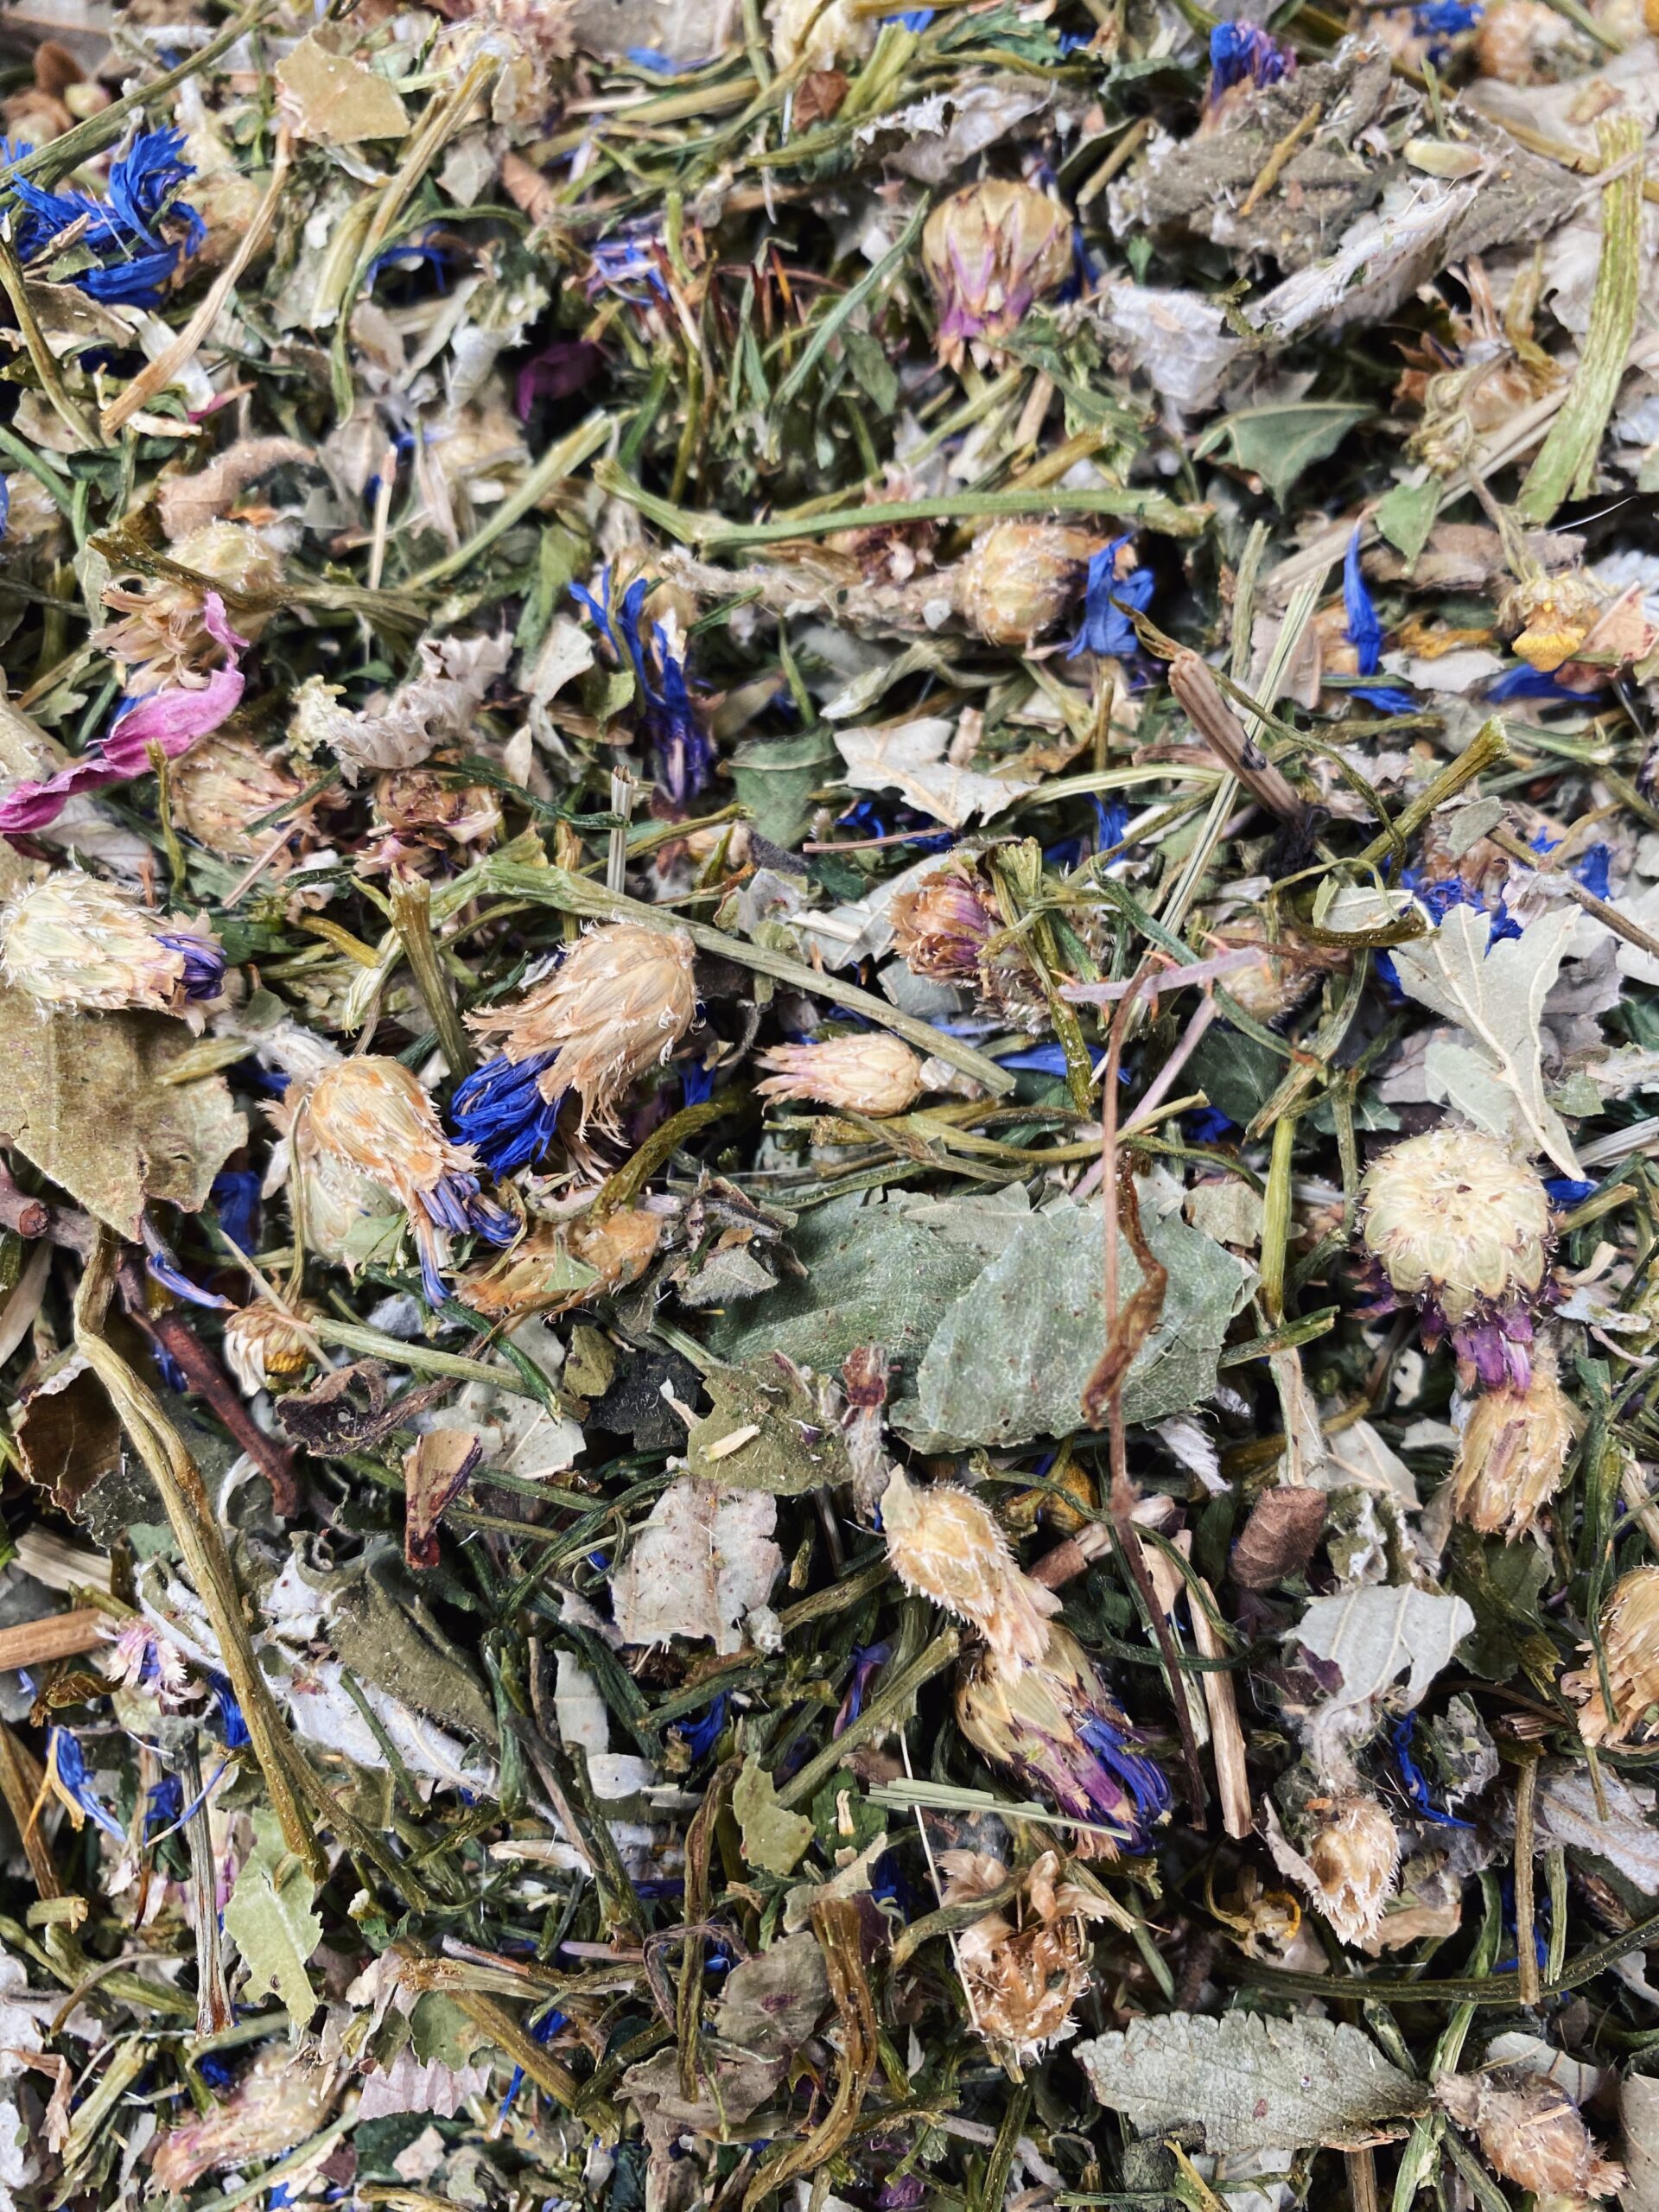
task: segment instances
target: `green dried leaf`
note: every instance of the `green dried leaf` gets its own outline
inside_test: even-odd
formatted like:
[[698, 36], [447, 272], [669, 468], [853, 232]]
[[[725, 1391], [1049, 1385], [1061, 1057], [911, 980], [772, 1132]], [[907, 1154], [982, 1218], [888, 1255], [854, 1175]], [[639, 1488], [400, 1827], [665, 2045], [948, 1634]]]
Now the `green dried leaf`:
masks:
[[1332, 454], [1351, 430], [1370, 417], [1371, 409], [1336, 403], [1300, 403], [1246, 409], [1229, 416], [1206, 431], [1197, 449], [1200, 454], [1217, 450], [1224, 439], [1230, 444], [1230, 457], [1240, 467], [1261, 477], [1271, 494], [1281, 502], [1306, 469]]
[[910, 1370], [926, 1347], [950, 1302], [971, 1283], [980, 1268], [975, 1255], [912, 1224], [895, 1209], [855, 1197], [813, 1210], [791, 1234], [791, 1245], [807, 1270], [805, 1280], [782, 1284], [756, 1306], [720, 1317], [709, 1333], [710, 1349], [734, 1365], [778, 1351], [822, 1374], [833, 1370], [858, 1345], [884, 1345], [897, 1370]]
[[1074, 2050], [1100, 2103], [1123, 2114], [1143, 2136], [1199, 2130], [1204, 2149], [1217, 2155], [1312, 2147], [1360, 2147], [1390, 2132], [1382, 2124], [1427, 2109], [1427, 2088], [1384, 2059], [1367, 2036], [1349, 2024], [1307, 2017], [1282, 2020], [1241, 2012], [1215, 2018], [1178, 2012], [1133, 2021], [1128, 2030], [1077, 2044]]
[[[1103, 1340], [1102, 1212], [1061, 1204], [1021, 1223], [1003, 1250], [946, 1315], [921, 1363], [910, 1423], [936, 1449], [971, 1443], [1001, 1446], [1068, 1432], [1080, 1425], [1082, 1392], [1099, 1358]], [[1221, 1245], [1173, 1217], [1154, 1226], [1148, 1242], [1170, 1275], [1162, 1315], [1130, 1368], [1122, 1401], [1127, 1420], [1154, 1422], [1201, 1402], [1216, 1386], [1217, 1357], [1228, 1325], [1254, 1281], [1251, 1269]], [[1141, 1271], [1128, 1243], [1120, 1240], [1120, 1299], [1128, 1300], [1141, 1282]]]
[[296, 2038], [318, 2002], [307, 1972], [307, 1963], [322, 1937], [322, 1923], [312, 1908], [318, 1892], [302, 1860], [285, 1849], [275, 1815], [257, 1810], [252, 1815], [257, 1840], [255, 1850], [242, 1869], [224, 1913], [224, 1923], [250, 1967], [245, 1995], [256, 1999], [268, 1993], [276, 1993], [290, 2015], [290, 2034]]
[[741, 1828], [744, 1856], [752, 1866], [781, 1877], [792, 1872], [813, 1837], [813, 1823], [807, 1817], [786, 1810], [779, 1804], [773, 1781], [752, 1754], [746, 1761], [733, 1791], [733, 1808]]
[[768, 1370], [720, 1369], [705, 1376], [705, 1387], [714, 1402], [713, 1410], [688, 1432], [686, 1452], [687, 1471], [724, 1485], [790, 1496], [849, 1481], [852, 1472], [840, 1428], [826, 1423], [815, 1399], [793, 1370], [774, 1361]]
[[249, 1133], [223, 1077], [211, 1074], [184, 1084], [168, 1084], [168, 1072], [194, 1043], [184, 1023], [145, 1012], [41, 1017], [35, 1002], [22, 991], [0, 988], [0, 1052], [8, 1071], [0, 1130], [38, 1169], [92, 1214], [129, 1240], [137, 1238], [146, 1202], [161, 1199], [193, 1212], [205, 1204], [213, 1177]]
[[1421, 486], [1397, 485], [1378, 502], [1372, 517], [1378, 531], [1402, 553], [1408, 569], [1414, 567], [1428, 538], [1437, 516], [1444, 487], [1440, 479], [1429, 475]]

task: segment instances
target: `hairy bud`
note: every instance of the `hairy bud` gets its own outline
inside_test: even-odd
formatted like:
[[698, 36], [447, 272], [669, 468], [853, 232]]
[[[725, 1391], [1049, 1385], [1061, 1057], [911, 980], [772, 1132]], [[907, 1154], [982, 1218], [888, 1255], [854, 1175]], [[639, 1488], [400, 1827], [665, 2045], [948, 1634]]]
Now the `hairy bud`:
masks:
[[1530, 1381], [1525, 1389], [1505, 1387], [1480, 1395], [1471, 1406], [1459, 1440], [1452, 1473], [1452, 1504], [1459, 1518], [1479, 1531], [1515, 1539], [1526, 1534], [1559, 1488], [1574, 1432], [1573, 1410], [1558, 1382], [1554, 1354], [1543, 1347], [1533, 1352]]
[[1592, 1649], [1588, 1665], [1562, 1678], [1562, 1689], [1582, 1706], [1578, 1725], [1586, 1745], [1624, 1741], [1642, 1725], [1650, 1708], [1659, 1704], [1659, 1567], [1644, 1565], [1620, 1577], [1605, 1601], [1599, 1620], [1601, 1651], [1613, 1706], [1610, 1713], [1602, 1688], [1602, 1671]]
[[1603, 2158], [1567, 2088], [1548, 2075], [1502, 2067], [1483, 2075], [1441, 2075], [1434, 2083], [1435, 2098], [1459, 2127], [1474, 2135], [1485, 2158], [1499, 2175], [1541, 2200], [1554, 2200], [1562, 2207], [1612, 2196], [1624, 2186], [1626, 2177], [1620, 2165]]
[[894, 1470], [881, 1498], [882, 1522], [891, 1567], [907, 1589], [926, 1597], [977, 1629], [998, 1657], [1012, 1664], [1033, 1663], [1047, 1649], [1049, 1617], [1059, 1610], [1058, 1600], [1022, 1573], [1002, 1531], [988, 1508], [969, 1492], [952, 1485], [912, 1486], [901, 1470]]
[[815, 1101], [838, 1109], [882, 1118], [906, 1111], [922, 1094], [921, 1062], [902, 1040], [883, 1033], [848, 1036], [819, 1042], [775, 1046], [760, 1055], [760, 1064], [771, 1072], [757, 1087], [760, 1094], [779, 1099]]
[[896, 949], [913, 974], [942, 982], [971, 982], [976, 978], [988, 942], [1002, 928], [999, 917], [982, 890], [975, 870], [953, 861], [930, 874], [912, 889], [895, 896], [888, 911]]
[[1036, 187], [1019, 181], [988, 179], [956, 193], [931, 213], [922, 234], [923, 261], [938, 302], [938, 356], [950, 365], [959, 365], [969, 346], [982, 365], [995, 356], [995, 342], [1014, 332], [1035, 300], [1058, 289], [1071, 271], [1071, 227], [1065, 210]]
[[1072, 603], [1085, 577], [1093, 542], [1083, 532], [1054, 524], [1013, 521], [998, 524], [982, 534], [953, 573], [957, 609], [965, 622], [989, 644], [1026, 647], [1052, 628]]
[[1378, 1801], [1360, 1790], [1346, 1791], [1325, 1802], [1304, 1857], [1313, 1880], [1307, 1884], [1311, 1898], [1342, 1942], [1363, 1944], [1375, 1936], [1396, 1882], [1400, 1861], [1400, 1840], [1391, 1818]]
[[226, 961], [221, 947], [205, 925], [152, 913], [130, 895], [78, 869], [58, 869], [22, 894], [0, 918], [0, 963], [8, 982], [33, 996], [44, 1012], [140, 1009], [175, 1014], [201, 1028], [203, 1007], [221, 997]]

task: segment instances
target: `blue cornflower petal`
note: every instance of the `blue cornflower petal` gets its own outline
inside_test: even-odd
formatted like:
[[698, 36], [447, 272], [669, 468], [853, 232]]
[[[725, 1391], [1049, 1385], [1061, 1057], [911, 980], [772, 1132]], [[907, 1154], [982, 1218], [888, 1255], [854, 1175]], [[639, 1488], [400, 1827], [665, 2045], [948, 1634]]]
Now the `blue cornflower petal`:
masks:
[[1293, 67], [1293, 57], [1264, 27], [1248, 22], [1221, 22], [1212, 28], [1210, 46], [1211, 70], [1208, 96], [1211, 105], [1231, 86], [1247, 82], [1260, 87], [1281, 80]]
[[1418, 712], [1420, 703], [1414, 694], [1398, 686], [1357, 686], [1351, 689], [1349, 696], [1361, 700], [1382, 713], [1395, 715]]
[[1361, 569], [1361, 531], [1357, 525], [1349, 543], [1344, 564], [1344, 597], [1347, 641], [1355, 647], [1361, 675], [1375, 675], [1380, 662], [1382, 631]]
[[1149, 569], [1136, 569], [1121, 579], [1116, 575], [1116, 561], [1121, 550], [1130, 543], [1132, 533], [1125, 533], [1091, 556], [1086, 578], [1083, 625], [1068, 649], [1067, 658], [1075, 658], [1086, 650], [1105, 657], [1126, 659], [1135, 656], [1140, 644], [1126, 608], [1145, 613], [1155, 590], [1155, 577]]
[[87, 1817], [123, 1847], [127, 1841], [126, 1832], [92, 1790], [81, 1745], [73, 1732], [65, 1727], [54, 1726], [48, 1730], [48, 1757], [61, 1783]]
[[226, 1236], [242, 1251], [250, 1255], [257, 1250], [262, 1177], [251, 1170], [224, 1170], [213, 1179], [209, 1194]]
[[242, 1711], [227, 1679], [216, 1672], [209, 1671], [206, 1676], [214, 1704], [214, 1729], [225, 1748], [232, 1751], [246, 1747], [251, 1740]]
[[724, 1728], [728, 1704], [728, 1695], [723, 1693], [717, 1695], [703, 1716], [696, 1721], [681, 1724], [680, 1732], [694, 1760], [700, 1760], [712, 1751]]
[[1599, 1186], [1595, 1181], [1566, 1177], [1545, 1179], [1544, 1186], [1553, 1207], [1560, 1210], [1579, 1205], [1592, 1196]]
[[551, 1051], [535, 1054], [514, 1064], [500, 1054], [470, 1074], [454, 1091], [451, 1107], [452, 1123], [457, 1140], [473, 1147], [497, 1180], [531, 1164], [544, 1154], [554, 1140], [562, 1094], [545, 1099], [538, 1086], [538, 1078], [557, 1056]]

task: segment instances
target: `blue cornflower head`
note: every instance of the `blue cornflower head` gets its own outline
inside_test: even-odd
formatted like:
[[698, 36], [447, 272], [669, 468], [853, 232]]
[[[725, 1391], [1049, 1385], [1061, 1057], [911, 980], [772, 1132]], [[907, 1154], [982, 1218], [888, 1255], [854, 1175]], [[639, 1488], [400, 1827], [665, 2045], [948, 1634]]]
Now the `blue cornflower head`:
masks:
[[1212, 106], [1225, 91], [1243, 83], [1262, 87], [1281, 80], [1294, 68], [1294, 57], [1263, 26], [1241, 22], [1217, 23], [1211, 30], [1210, 45], [1211, 71], [1207, 98]]
[[62, 1801], [69, 1807], [75, 1827], [80, 1827], [83, 1818], [90, 1817], [97, 1826], [124, 1847], [127, 1840], [125, 1830], [93, 1792], [79, 1740], [67, 1728], [53, 1726], [48, 1735], [48, 1773]]
[[[81, 270], [69, 280], [88, 295], [106, 302], [154, 308], [183, 259], [195, 253], [206, 240], [206, 227], [198, 212], [176, 194], [195, 169], [181, 157], [185, 134], [178, 128], [138, 132], [126, 152], [111, 165], [105, 199], [86, 192], [54, 192], [14, 174], [2, 176], [26, 210], [17, 241], [25, 261], [44, 255], [66, 232], [78, 230], [72, 245], [96, 257], [99, 265]], [[32, 149], [7, 144], [2, 157], [11, 166]], [[159, 227], [164, 219], [181, 235], [164, 236]]]
[[1083, 625], [1068, 649], [1068, 658], [1075, 658], [1085, 651], [1122, 660], [1135, 656], [1139, 641], [1127, 609], [1145, 613], [1154, 593], [1155, 579], [1150, 569], [1137, 567], [1121, 577], [1118, 571], [1119, 555], [1131, 543], [1133, 533], [1125, 533], [1091, 556], [1088, 566]]
[[453, 1094], [450, 1119], [458, 1141], [471, 1147], [497, 1179], [532, 1164], [546, 1152], [555, 1136], [563, 1091], [546, 1097], [539, 1087], [539, 1077], [558, 1056], [550, 1050], [514, 1063], [505, 1055], [498, 1055], [470, 1074]]
[[1356, 650], [1359, 674], [1369, 677], [1378, 671], [1383, 632], [1361, 570], [1361, 531], [1357, 526], [1350, 540], [1344, 563], [1344, 597], [1347, 640]]

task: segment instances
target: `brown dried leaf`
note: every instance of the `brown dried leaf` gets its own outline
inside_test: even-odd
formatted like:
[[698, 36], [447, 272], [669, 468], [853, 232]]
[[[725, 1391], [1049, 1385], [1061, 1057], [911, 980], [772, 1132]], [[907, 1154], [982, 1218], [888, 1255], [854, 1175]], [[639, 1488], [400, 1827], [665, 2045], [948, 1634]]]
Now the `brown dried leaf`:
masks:
[[1230, 1567], [1233, 1579], [1242, 1588], [1266, 1592], [1308, 1564], [1322, 1532], [1328, 1500], [1323, 1492], [1310, 1488], [1286, 1486], [1268, 1490], [1258, 1498], [1243, 1530], [1231, 1549]]

